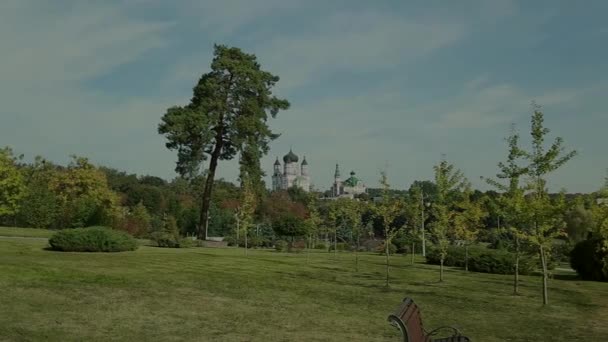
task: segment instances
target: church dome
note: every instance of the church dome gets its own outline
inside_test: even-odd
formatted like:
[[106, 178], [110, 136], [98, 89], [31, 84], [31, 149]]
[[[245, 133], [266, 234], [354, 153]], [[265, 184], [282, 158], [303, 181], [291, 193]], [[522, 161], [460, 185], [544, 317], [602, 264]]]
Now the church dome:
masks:
[[276, 166], [280, 166], [280, 163], [278, 157], [277, 157], [275, 162], [274, 165]]
[[306, 156], [305, 158], [304, 156], [303, 161], [301, 165], [305, 166], [309, 164], [308, 163], [306, 159]]
[[287, 154], [283, 157], [283, 161], [286, 163], [297, 163], [299, 159], [298, 156], [293, 153], [291, 149], [290, 150], [288, 154]]
[[345, 181], [344, 182], [345, 185], [351, 187], [355, 187], [359, 184], [360, 180], [355, 176], [355, 172], [351, 170], [350, 177]]

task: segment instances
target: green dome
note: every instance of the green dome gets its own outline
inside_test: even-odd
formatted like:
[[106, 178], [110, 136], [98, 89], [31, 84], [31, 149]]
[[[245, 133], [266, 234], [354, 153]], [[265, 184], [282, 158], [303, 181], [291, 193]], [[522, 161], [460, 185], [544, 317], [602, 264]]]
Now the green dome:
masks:
[[344, 181], [344, 185], [351, 187], [356, 187], [360, 180], [356, 177], [355, 176], [355, 172], [353, 171], [351, 171], [350, 176], [347, 180]]
[[306, 157], [304, 157], [303, 160], [302, 165], [304, 166], [308, 165], [308, 163], [306, 159]]
[[298, 156], [293, 153], [291, 149], [290, 150], [288, 154], [287, 154], [283, 157], [283, 161], [286, 163], [297, 163], [299, 159]]

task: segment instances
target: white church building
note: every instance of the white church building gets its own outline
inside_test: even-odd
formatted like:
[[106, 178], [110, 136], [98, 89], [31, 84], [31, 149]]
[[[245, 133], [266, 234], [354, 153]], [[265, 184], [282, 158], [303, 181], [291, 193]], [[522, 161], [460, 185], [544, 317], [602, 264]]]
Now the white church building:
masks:
[[290, 149], [289, 153], [283, 157], [283, 167], [282, 171], [278, 156], [274, 164], [274, 170], [272, 178], [272, 191], [285, 190], [295, 186], [300, 188], [307, 192], [310, 191], [311, 180], [309, 172], [308, 163], [304, 157], [300, 165], [299, 162], [299, 157]]
[[339, 166], [337, 163], [334, 176], [334, 182], [331, 189], [331, 196], [334, 198], [353, 198], [357, 195], [366, 193], [367, 188], [365, 184], [361, 180], [357, 178], [355, 172], [351, 170], [350, 177], [343, 181], [342, 182]]

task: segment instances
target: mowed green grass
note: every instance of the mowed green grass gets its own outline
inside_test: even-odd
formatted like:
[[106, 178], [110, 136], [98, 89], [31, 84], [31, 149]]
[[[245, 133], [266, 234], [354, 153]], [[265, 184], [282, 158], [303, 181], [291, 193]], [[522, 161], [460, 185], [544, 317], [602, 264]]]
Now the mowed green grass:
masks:
[[28, 228], [6, 227], [0, 227], [0, 236], [9, 237], [29, 237], [44, 238], [48, 238], [52, 236], [56, 231], [46, 229]]
[[456, 325], [475, 341], [604, 341], [608, 336], [608, 284], [555, 279], [550, 282], [550, 307], [540, 306], [539, 277], [522, 277], [521, 296], [511, 296], [511, 277], [472, 273], [448, 268], [445, 283], [438, 283], [438, 268], [420, 263], [411, 266], [409, 257], [392, 256], [391, 290], [384, 289], [383, 257], [370, 254], [362, 256], [360, 272], [355, 274], [352, 253], [341, 253], [335, 258], [326, 253], [311, 253], [309, 264], [305, 254], [284, 254], [271, 251], [253, 250], [245, 258], [243, 249], [214, 249], [210, 248], [166, 249], [142, 246], [138, 251], [108, 254], [66, 253], [44, 250], [46, 242], [34, 239], [0, 238], [0, 341], [7, 341], [387, 341], [399, 341], [398, 331], [387, 323], [386, 318], [405, 296], [413, 297], [421, 307], [424, 322], [427, 328], [443, 325]]

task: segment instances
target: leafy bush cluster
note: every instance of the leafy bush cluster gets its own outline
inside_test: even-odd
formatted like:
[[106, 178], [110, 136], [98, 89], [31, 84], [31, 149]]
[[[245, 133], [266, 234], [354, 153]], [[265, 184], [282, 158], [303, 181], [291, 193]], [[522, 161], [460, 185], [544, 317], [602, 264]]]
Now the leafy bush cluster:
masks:
[[[239, 237], [238, 243], [238, 247], [245, 247], [246, 241], [248, 248], [270, 248], [274, 246], [272, 239], [266, 237], [260, 236], [249, 236], [247, 240], [243, 237]], [[235, 236], [230, 236], [223, 239], [227, 242], [228, 246], [237, 246], [237, 240]]]
[[[489, 249], [477, 246], [470, 246], [468, 249], [468, 267], [470, 271], [485, 273], [502, 274], [514, 274], [515, 254], [504, 250]], [[444, 266], [465, 267], [465, 247], [449, 246], [448, 253], [444, 261]], [[537, 269], [536, 260], [530, 256], [521, 255], [519, 265], [519, 273], [524, 275], [531, 274]], [[433, 248], [427, 251], [426, 259], [428, 264], [440, 265], [440, 255], [438, 249]]]
[[[383, 243], [377, 246], [376, 245], [375, 251], [379, 254], [384, 255], [385, 253], [385, 244]], [[398, 249], [396, 245], [392, 243], [389, 246], [389, 254], [396, 254]]]
[[287, 242], [283, 240], [277, 240], [274, 245], [277, 252], [287, 252], [288, 246]]
[[588, 239], [580, 242], [575, 246], [571, 253], [571, 257], [570, 262], [571, 266], [583, 280], [604, 281], [608, 281], [608, 247], [608, 239], [593, 236]]
[[335, 248], [336, 249], [339, 251], [349, 251], [353, 249], [350, 245], [350, 244], [342, 242], [337, 242], [334, 247], [334, 244], [330, 244], [330, 249], [332, 252]]
[[109, 252], [132, 251], [138, 248], [137, 242], [133, 237], [126, 233], [108, 228], [104, 227], [91, 227], [87, 228], [79, 228], [62, 230], [54, 234], [49, 240], [49, 244], [53, 250], [75, 252]]
[[163, 224], [160, 230], [155, 231], [150, 234], [151, 240], [155, 242], [158, 247], [177, 248], [186, 248], [193, 247], [194, 243], [192, 239], [188, 238], [183, 238], [180, 236], [179, 229], [177, 225], [177, 221], [170, 215]]
[[306, 241], [302, 240], [292, 241], [278, 240], [274, 242], [274, 247], [277, 252], [300, 252], [304, 250], [306, 246]]

